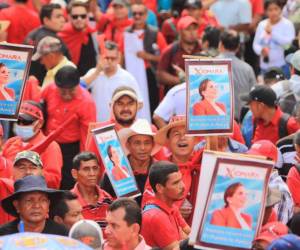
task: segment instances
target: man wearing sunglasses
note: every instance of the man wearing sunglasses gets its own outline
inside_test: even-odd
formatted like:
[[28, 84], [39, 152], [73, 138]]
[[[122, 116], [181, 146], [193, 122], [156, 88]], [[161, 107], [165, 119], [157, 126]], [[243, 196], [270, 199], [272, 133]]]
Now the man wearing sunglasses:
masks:
[[98, 53], [98, 44], [96, 38], [96, 33], [94, 29], [89, 26], [88, 11], [88, 6], [86, 2], [80, 1], [76, 1], [72, 0], [68, 5], [67, 9], [69, 16], [69, 22], [66, 23], [62, 31], [58, 33], [58, 36], [64, 41], [68, 48], [70, 52], [72, 61], [76, 64], [79, 72], [80, 76], [84, 75], [89, 69], [95, 67], [96, 65]]

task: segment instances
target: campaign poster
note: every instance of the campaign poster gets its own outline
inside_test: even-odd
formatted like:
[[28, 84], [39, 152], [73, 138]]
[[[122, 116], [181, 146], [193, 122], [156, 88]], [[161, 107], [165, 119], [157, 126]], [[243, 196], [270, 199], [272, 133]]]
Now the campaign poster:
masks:
[[110, 125], [105, 127], [92, 130], [93, 135], [95, 139], [97, 146], [99, 152], [107, 174], [117, 197], [135, 197], [141, 195], [137, 185], [132, 169], [120, 143], [117, 133], [114, 129], [114, 125]]
[[197, 59], [185, 59], [185, 67], [187, 86], [187, 103], [186, 107], [187, 121], [187, 134], [195, 134], [203, 136], [212, 135], [225, 135], [232, 134], [233, 128], [233, 87], [231, 65], [231, 59]]
[[267, 184], [272, 167], [268, 164], [244, 160], [227, 159], [223, 158], [218, 158], [216, 162], [207, 196], [206, 202], [197, 237], [196, 245], [204, 249], [203, 247], [208, 247], [208, 249], [229, 249], [233, 250], [244, 249], [251, 249], [252, 243], [257, 235], [263, 219], [263, 214], [265, 206], [265, 202], [267, 191]]
[[12, 44], [6, 43], [1, 43], [0, 46], [0, 119], [13, 120], [17, 120], [22, 97], [30, 66], [33, 50], [32, 46]]

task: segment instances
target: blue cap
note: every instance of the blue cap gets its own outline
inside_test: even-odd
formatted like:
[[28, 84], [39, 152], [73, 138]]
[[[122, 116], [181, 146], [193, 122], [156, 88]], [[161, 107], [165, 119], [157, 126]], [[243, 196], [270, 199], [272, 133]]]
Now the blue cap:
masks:
[[281, 237], [275, 240], [268, 246], [267, 250], [300, 250], [300, 237], [296, 235], [292, 234], [288, 234], [286, 235]]

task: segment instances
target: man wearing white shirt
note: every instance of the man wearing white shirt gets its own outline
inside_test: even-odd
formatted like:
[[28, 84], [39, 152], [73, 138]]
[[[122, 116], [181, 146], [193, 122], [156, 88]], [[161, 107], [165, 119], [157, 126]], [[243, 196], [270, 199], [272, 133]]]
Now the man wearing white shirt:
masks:
[[125, 70], [119, 65], [120, 57], [120, 53], [117, 44], [111, 41], [107, 41], [102, 49], [100, 59], [98, 64], [96, 68], [91, 69], [82, 79], [87, 83], [88, 87], [91, 91], [92, 96], [96, 104], [97, 114], [97, 121], [104, 121], [109, 120], [111, 113], [110, 104], [112, 95], [116, 88], [123, 86], [127, 86], [133, 88], [136, 92], [138, 96], [139, 102], [143, 101], [141, 96], [139, 87], [135, 79], [129, 72]]

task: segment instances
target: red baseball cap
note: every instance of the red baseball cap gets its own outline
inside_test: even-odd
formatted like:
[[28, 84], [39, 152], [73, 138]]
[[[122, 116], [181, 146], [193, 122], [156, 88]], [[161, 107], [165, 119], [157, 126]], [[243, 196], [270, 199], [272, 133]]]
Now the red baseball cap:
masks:
[[274, 161], [275, 162], [277, 162], [278, 156], [278, 150], [275, 145], [271, 142], [267, 140], [258, 140], [260, 141], [256, 141], [251, 147], [250, 150], [248, 150], [247, 154], [264, 156], [265, 157]]
[[190, 16], [185, 16], [180, 18], [177, 24], [177, 28], [178, 30], [182, 30], [188, 28], [190, 25], [195, 24], [198, 26], [198, 23], [196, 19]]
[[289, 229], [288, 228], [285, 224], [282, 223], [277, 221], [278, 222], [271, 222], [266, 224], [262, 227], [260, 232], [255, 240], [263, 240], [269, 243], [270, 243], [274, 240], [284, 235], [288, 234]]

